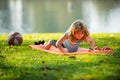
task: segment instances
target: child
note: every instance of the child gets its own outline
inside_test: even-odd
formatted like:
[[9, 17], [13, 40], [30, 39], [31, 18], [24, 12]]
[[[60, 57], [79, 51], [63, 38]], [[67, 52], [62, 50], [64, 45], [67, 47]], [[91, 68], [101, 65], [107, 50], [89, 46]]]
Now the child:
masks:
[[[90, 44], [90, 48], [88, 49], [93, 50], [94, 48], [95, 42], [94, 41], [90, 36], [86, 26], [83, 22], [82, 20], [77, 20], [73, 22], [70, 27], [59, 40], [52, 40], [47, 43], [49, 44], [46, 44], [45, 49], [49, 50], [48, 49], [52, 46], [50, 45], [53, 45], [59, 49], [62, 53], [72, 52], [76, 52], [78, 50], [80, 42], [85, 41], [85, 42], [89, 42]], [[64, 47], [67, 48], [67, 52], [64, 48]]]

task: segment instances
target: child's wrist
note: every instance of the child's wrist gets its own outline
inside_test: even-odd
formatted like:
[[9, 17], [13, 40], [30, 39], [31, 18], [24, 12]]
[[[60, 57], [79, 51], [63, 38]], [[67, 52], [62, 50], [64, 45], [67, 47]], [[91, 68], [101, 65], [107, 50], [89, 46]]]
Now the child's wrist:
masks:
[[93, 48], [89, 48], [89, 50], [95, 50]]

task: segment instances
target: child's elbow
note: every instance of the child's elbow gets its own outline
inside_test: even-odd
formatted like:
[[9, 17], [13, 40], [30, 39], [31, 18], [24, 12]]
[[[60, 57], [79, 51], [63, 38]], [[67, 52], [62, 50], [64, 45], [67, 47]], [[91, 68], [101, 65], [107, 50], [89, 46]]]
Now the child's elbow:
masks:
[[57, 48], [58, 48], [62, 45], [60, 43], [56, 43]]

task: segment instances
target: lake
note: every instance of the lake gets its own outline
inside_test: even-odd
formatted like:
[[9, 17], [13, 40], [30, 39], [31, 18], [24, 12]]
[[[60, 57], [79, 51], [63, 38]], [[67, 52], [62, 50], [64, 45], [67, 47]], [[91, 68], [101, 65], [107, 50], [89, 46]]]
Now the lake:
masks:
[[23, 33], [49, 33], [64, 32], [68, 29], [72, 22], [78, 19], [81, 19], [86, 23], [88, 28], [90, 32], [100, 33], [105, 32], [120, 32], [120, 0], [0, 0], [0, 34], [9, 33], [17, 31]]

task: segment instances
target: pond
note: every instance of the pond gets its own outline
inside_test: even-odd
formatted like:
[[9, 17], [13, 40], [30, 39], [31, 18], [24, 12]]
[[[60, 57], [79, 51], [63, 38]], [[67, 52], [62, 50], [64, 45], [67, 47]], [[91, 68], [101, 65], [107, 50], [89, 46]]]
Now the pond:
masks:
[[120, 0], [105, 0], [107, 1], [101, 0], [0, 0], [0, 34], [7, 33], [15, 32], [16, 31], [23, 33], [49, 33], [60, 32], [64, 32], [68, 29], [72, 22], [78, 19], [82, 19], [87, 25], [88, 28], [90, 32], [120, 32]]

